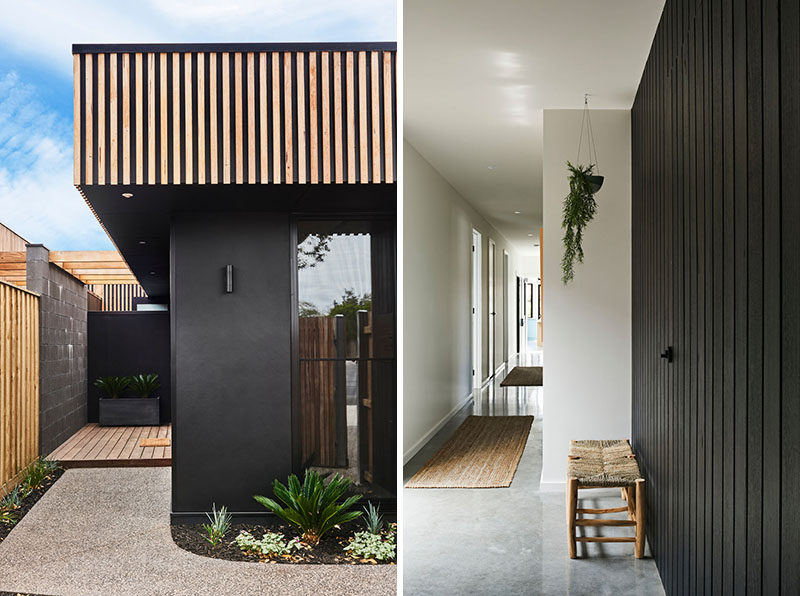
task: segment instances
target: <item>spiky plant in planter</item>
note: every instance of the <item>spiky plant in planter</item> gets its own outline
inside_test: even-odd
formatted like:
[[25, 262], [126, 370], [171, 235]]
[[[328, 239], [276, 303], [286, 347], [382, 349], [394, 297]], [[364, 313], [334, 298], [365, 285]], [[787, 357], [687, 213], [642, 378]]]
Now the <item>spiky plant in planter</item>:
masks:
[[103, 390], [107, 394], [109, 398], [115, 399], [119, 398], [124, 391], [130, 386], [130, 377], [124, 376], [108, 376], [98, 378], [94, 383], [95, 386]]
[[574, 278], [574, 270], [575, 262], [583, 263], [584, 253], [582, 246], [583, 231], [596, 214], [597, 204], [593, 195], [599, 188], [597, 178], [594, 174], [594, 165], [585, 166], [581, 165], [574, 166], [568, 161], [570, 192], [564, 199], [562, 227], [565, 231], [563, 239], [564, 247], [564, 255], [562, 259], [562, 281], [565, 285]]
[[302, 486], [295, 474], [289, 475], [287, 487], [276, 479], [273, 485], [274, 494], [285, 505], [282, 506], [273, 499], [257, 495], [253, 498], [288, 523], [301, 531], [303, 541], [312, 545], [318, 544], [323, 535], [336, 526], [353, 520], [361, 516], [361, 511], [351, 511], [354, 504], [361, 498], [357, 494], [340, 501], [349, 487], [351, 481], [334, 473], [327, 485], [315, 470], [306, 470]]
[[135, 375], [130, 377], [130, 387], [137, 396], [144, 398], [150, 397], [160, 386], [159, 374], [151, 373], [149, 374], [145, 374]]

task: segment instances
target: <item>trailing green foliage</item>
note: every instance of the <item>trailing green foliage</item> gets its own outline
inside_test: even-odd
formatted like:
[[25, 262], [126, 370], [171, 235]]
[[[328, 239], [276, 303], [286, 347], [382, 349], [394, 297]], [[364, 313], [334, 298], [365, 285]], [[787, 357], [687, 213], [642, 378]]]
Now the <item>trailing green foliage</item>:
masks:
[[383, 528], [384, 524], [384, 520], [383, 516], [380, 512], [380, 506], [375, 506], [369, 501], [367, 505], [364, 509], [366, 515], [365, 518], [365, 522], [367, 531], [372, 534], [379, 534]]
[[28, 492], [35, 490], [41, 487], [46, 479], [59, 468], [58, 462], [39, 457], [26, 470], [22, 482], [25, 491]]
[[350, 511], [354, 504], [361, 498], [357, 495], [351, 496], [339, 503], [352, 482], [334, 473], [327, 485], [316, 471], [306, 470], [302, 486], [295, 474], [289, 475], [287, 487], [276, 479], [273, 485], [274, 494], [285, 506], [272, 499], [256, 495], [254, 499], [288, 523], [301, 531], [303, 540], [310, 544], [317, 544], [324, 534], [338, 525], [354, 520], [361, 515], [361, 511]]
[[143, 398], [148, 397], [160, 387], [159, 374], [151, 373], [144, 375], [142, 374], [129, 377], [130, 381], [130, 388], [139, 396]]
[[272, 532], [268, 532], [264, 534], [260, 541], [243, 529], [235, 539], [236, 543], [243, 552], [253, 553], [268, 556], [281, 556], [290, 555], [292, 551], [302, 548], [300, 538], [296, 537], [287, 542], [283, 534]]
[[108, 376], [98, 378], [94, 383], [95, 386], [101, 389], [111, 398], [119, 398], [124, 391], [130, 386], [130, 377], [122, 376]]
[[206, 513], [210, 523], [208, 524], [203, 524], [203, 528], [206, 533], [206, 539], [214, 548], [218, 545], [226, 533], [229, 531], [231, 523], [231, 515], [223, 505], [218, 511], [215, 504], [212, 504], [212, 514]]
[[574, 166], [568, 161], [567, 166], [570, 173], [569, 181], [570, 185], [570, 192], [565, 198], [563, 204], [563, 211], [562, 228], [566, 231], [563, 238], [564, 248], [564, 255], [562, 261], [562, 281], [565, 285], [574, 278], [574, 266], [576, 261], [582, 264], [584, 257], [582, 242], [583, 230], [594, 217], [597, 210], [597, 204], [594, 198], [594, 191], [589, 177], [593, 175], [594, 165], [584, 166], [580, 165]]
[[349, 544], [343, 548], [353, 557], [363, 559], [394, 560], [396, 556], [396, 529], [393, 524], [388, 531], [376, 534], [369, 532], [356, 532], [350, 540]]

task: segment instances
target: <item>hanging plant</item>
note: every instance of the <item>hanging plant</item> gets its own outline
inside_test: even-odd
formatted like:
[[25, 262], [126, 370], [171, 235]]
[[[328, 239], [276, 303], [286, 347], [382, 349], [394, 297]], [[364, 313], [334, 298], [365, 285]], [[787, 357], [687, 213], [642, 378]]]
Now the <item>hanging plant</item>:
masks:
[[564, 198], [562, 227], [565, 231], [563, 240], [564, 246], [564, 255], [562, 261], [562, 281], [565, 285], [574, 278], [574, 265], [576, 261], [582, 264], [584, 256], [582, 245], [583, 230], [593, 218], [597, 210], [597, 204], [594, 198], [595, 184], [592, 180], [594, 165], [585, 166], [579, 165], [574, 167], [570, 162], [566, 162], [569, 172], [570, 193]]
[[[563, 239], [564, 253], [562, 260], [562, 281], [565, 285], [573, 280], [575, 262], [582, 263], [584, 258], [582, 245], [583, 231], [596, 214], [597, 206], [594, 195], [602, 186], [605, 177], [595, 174], [597, 156], [588, 107], [588, 94], [586, 94], [576, 165], [572, 165], [568, 160], [570, 192], [564, 199], [562, 227], [565, 231]], [[580, 165], [580, 155], [584, 129], [586, 124], [589, 161], [592, 162], [592, 150], [594, 150], [594, 162], [587, 166]]]

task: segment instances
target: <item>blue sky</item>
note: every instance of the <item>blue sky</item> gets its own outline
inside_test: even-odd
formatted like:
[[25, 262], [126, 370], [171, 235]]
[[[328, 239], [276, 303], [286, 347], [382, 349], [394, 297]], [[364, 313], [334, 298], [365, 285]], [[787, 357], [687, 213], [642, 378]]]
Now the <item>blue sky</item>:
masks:
[[396, 39], [396, 0], [141, 0], [134, 2], [83, 0], [38, 0], [31, 2], [0, 0], [0, 181], [0, 221], [31, 242], [41, 242], [52, 250], [112, 249], [112, 245], [72, 183], [72, 68], [71, 47], [73, 43], [274, 42], [303, 41], [392, 41]]

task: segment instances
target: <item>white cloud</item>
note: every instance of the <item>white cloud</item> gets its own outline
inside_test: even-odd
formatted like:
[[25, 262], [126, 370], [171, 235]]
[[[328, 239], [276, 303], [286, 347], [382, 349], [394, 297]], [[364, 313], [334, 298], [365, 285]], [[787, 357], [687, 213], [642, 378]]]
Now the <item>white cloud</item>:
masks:
[[30, 241], [42, 243], [54, 250], [106, 249], [113, 248], [104, 232], [72, 183], [72, 154], [71, 123], [43, 106], [36, 97], [35, 89], [21, 81], [17, 73], [11, 71], [0, 78], [0, 221]]
[[232, 0], [153, 0], [129, 3], [92, 0], [38, 0], [34, 2], [20, 2], [16, 0], [0, 0], [0, 50], [35, 59], [66, 77], [72, 76], [71, 43], [152, 43], [207, 42], [364, 41], [391, 41], [396, 39], [396, 0]]

